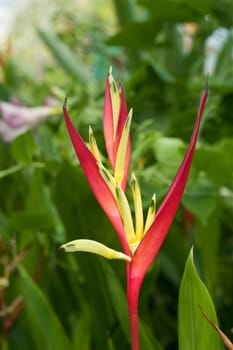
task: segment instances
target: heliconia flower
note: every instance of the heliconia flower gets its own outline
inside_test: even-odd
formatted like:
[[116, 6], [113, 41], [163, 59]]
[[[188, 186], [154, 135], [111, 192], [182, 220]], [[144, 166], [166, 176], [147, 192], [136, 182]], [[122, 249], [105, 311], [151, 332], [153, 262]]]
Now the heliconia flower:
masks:
[[59, 113], [58, 107], [50, 106], [28, 107], [13, 103], [6, 102], [0, 101], [0, 110], [2, 117], [0, 120], [0, 135], [5, 142], [10, 142], [19, 135], [25, 132], [30, 129], [34, 129], [37, 125], [43, 122], [50, 115]]
[[156, 198], [154, 193], [145, 221], [143, 215], [143, 209], [140, 188], [135, 175], [131, 175], [131, 184], [134, 206], [134, 220], [125, 192], [125, 185], [128, 175], [130, 152], [129, 130], [132, 117], [132, 111], [127, 115], [127, 109], [122, 87], [119, 90], [110, 70], [107, 80], [105, 94], [104, 117], [104, 137], [108, 155], [112, 168], [111, 170], [107, 169], [103, 163], [91, 128], [89, 132], [89, 149], [86, 145], [72, 123], [68, 114], [65, 103], [63, 108], [66, 123], [69, 134], [82, 168], [94, 194], [113, 225], [122, 244], [123, 254], [105, 246], [99, 242], [79, 239], [62, 245], [61, 249], [68, 252], [75, 251], [84, 251], [96, 253], [111, 259], [121, 259], [126, 260], [127, 282], [127, 296], [131, 335], [132, 350], [140, 350], [138, 326], [138, 298], [142, 282], [146, 273], [157, 254], [167, 234], [180, 202], [187, 180], [192, 161], [202, 115], [207, 98], [207, 85], [202, 96], [191, 140], [181, 165], [159, 209], [156, 212]]

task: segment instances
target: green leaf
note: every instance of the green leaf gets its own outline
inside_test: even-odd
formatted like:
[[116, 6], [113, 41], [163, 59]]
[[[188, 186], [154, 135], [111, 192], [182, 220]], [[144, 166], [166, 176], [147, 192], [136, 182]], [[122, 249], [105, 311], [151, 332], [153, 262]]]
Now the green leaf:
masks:
[[34, 339], [35, 345], [35, 349], [42, 350], [67, 350], [71, 349], [71, 344], [57, 316], [52, 309], [50, 304], [48, 300], [45, 295], [33, 281], [24, 268], [20, 265], [19, 270], [20, 277], [19, 282], [19, 289], [24, 299], [25, 309], [28, 321], [28, 331]]
[[46, 169], [52, 173], [55, 173], [59, 168], [59, 164], [61, 160], [60, 157], [59, 151], [56, 149], [55, 144], [52, 133], [47, 126], [48, 125], [42, 125], [38, 130], [39, 137], [40, 141], [40, 144], [43, 156], [46, 163]]
[[233, 41], [233, 36], [232, 32], [229, 32], [229, 35], [220, 52], [217, 58], [217, 61], [216, 65], [215, 74], [218, 78], [220, 80], [225, 79], [229, 76], [230, 78], [232, 75], [232, 70], [231, 57]]
[[32, 160], [36, 146], [32, 132], [29, 129], [29, 131], [19, 136], [13, 141], [12, 146], [12, 153], [15, 159], [19, 162], [25, 163], [29, 163]]
[[78, 79], [80, 83], [86, 83], [87, 81], [87, 71], [85, 71], [85, 67], [82, 65], [78, 63], [78, 59], [77, 58], [72, 52], [63, 42], [58, 39], [55, 34], [49, 33], [42, 30], [39, 30], [39, 34], [42, 39], [51, 51], [53, 55], [61, 66], [62, 66], [64, 70]]
[[123, 289], [114, 271], [108, 263], [108, 265], [106, 264], [103, 269], [105, 273], [107, 284], [113, 305], [114, 306], [117, 318], [121, 326], [124, 333], [125, 333], [126, 338], [130, 343], [130, 335], [129, 324], [127, 306], [126, 298], [126, 294]]
[[139, 49], [151, 47], [153, 45], [156, 35], [158, 34], [159, 28], [158, 24], [155, 23], [155, 21], [148, 21], [146, 22], [130, 22], [123, 26], [122, 30], [107, 41], [108, 45], [117, 45], [115, 46], [121, 45], [131, 49]]
[[[210, 292], [214, 292], [218, 281], [220, 270], [219, 252], [221, 232], [221, 218], [221, 212], [219, 209], [218, 205], [216, 209], [212, 214], [207, 221], [206, 226], [197, 220], [195, 225], [196, 231], [196, 238], [198, 254], [200, 258], [203, 274], [205, 276], [206, 286]], [[207, 232], [211, 232], [211, 240], [210, 238]], [[208, 251], [208, 254], [205, 253]]]
[[73, 349], [75, 350], [79, 349], [86, 350], [90, 350], [91, 348], [91, 320], [92, 314], [90, 309], [88, 305], [84, 305], [80, 315], [75, 324], [72, 331]]
[[203, 225], [207, 225], [209, 219], [212, 214], [216, 209], [218, 202], [217, 197], [214, 193], [214, 189], [212, 184], [209, 180], [204, 174], [200, 173], [200, 174], [194, 181], [190, 181], [187, 186], [182, 201], [186, 208], [190, 210], [194, 215], [196, 215]]
[[207, 289], [201, 280], [196, 270], [193, 259], [193, 250], [192, 248], [186, 263], [184, 273], [181, 284], [179, 296], [178, 317], [179, 345], [179, 350], [195, 350], [206, 349], [217, 350], [221, 349], [220, 344], [220, 340], [214, 329], [212, 329], [201, 313], [199, 306], [205, 311], [213, 322], [217, 325], [217, 317], [213, 303]]
[[43, 230], [52, 228], [54, 223], [52, 218], [50, 214], [43, 211], [39, 212], [34, 209], [34, 211], [32, 210], [20, 211], [16, 212], [12, 212], [9, 218], [9, 225], [12, 230], [16, 230], [16, 231], [20, 230], [33, 229], [38, 230], [36, 229], [41, 229]]
[[176, 1], [172, 0], [156, 0], [158, 1], [150, 0], [138, 0], [139, 4], [143, 6], [147, 7], [148, 11], [149, 11], [152, 18], [156, 18], [158, 20], [171, 20], [179, 22], [180, 21], [191, 21], [200, 18], [200, 15], [206, 14], [206, 12], [210, 10], [214, 0], [208, 0], [204, 1], [198, 0], [197, 1], [183, 0]]
[[160, 137], [156, 139], [155, 138], [154, 148], [156, 156], [159, 162], [161, 162], [165, 164], [168, 163], [175, 167], [179, 165], [181, 160], [182, 160], [182, 156], [181, 151], [184, 146], [184, 142], [180, 139], [178, 138], [164, 137]]
[[[202, 171], [204, 170], [210, 180], [217, 186], [221, 186], [223, 183], [223, 178], [225, 182], [230, 182], [232, 175], [232, 162], [228, 158], [228, 153], [232, 152], [228, 149], [224, 150], [224, 145], [225, 144], [221, 143], [216, 145], [212, 145], [208, 147], [203, 147], [196, 150], [195, 153], [193, 164], [198, 170]], [[230, 158], [233, 157], [231, 153]]]
[[17, 165], [11, 167], [0, 171], [0, 179], [4, 177], [8, 176], [22, 170], [24, 167], [25, 166], [21, 164], [17, 164]]

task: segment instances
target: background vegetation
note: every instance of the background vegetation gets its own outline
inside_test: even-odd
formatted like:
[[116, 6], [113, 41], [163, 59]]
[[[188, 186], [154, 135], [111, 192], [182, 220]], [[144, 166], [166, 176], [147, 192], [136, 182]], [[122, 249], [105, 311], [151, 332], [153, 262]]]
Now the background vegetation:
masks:
[[[144, 281], [139, 308], [143, 338], [148, 349], [178, 349], [177, 305], [180, 283], [190, 248], [194, 245], [195, 262], [199, 273], [213, 299], [221, 328], [231, 338], [233, 306], [233, 122], [233, 3], [229, 0], [176, 0], [99, 1], [95, 7], [89, 0], [80, 12], [60, 1], [49, 19], [49, 26], [30, 23], [29, 34], [31, 30], [37, 34], [20, 56], [14, 50], [21, 37], [14, 35], [8, 49], [2, 49], [0, 56], [0, 101], [9, 101], [13, 98], [28, 107], [40, 106], [50, 96], [57, 107], [62, 107], [65, 94], [69, 93], [69, 108], [73, 121], [87, 141], [88, 125], [92, 126], [101, 149], [105, 155], [102, 134], [102, 114], [105, 78], [110, 65], [125, 87], [128, 105], [134, 109], [132, 132], [132, 166], [141, 184], [145, 209], [154, 191], [157, 195], [159, 204], [174, 176], [187, 146], [207, 73], [209, 73], [209, 98], [187, 188], [177, 215], [162, 249]], [[120, 249], [116, 234], [96, 202], [79, 167], [66, 130], [62, 114], [58, 112], [32, 130], [27, 131], [10, 142], [0, 141], [0, 320], [2, 349], [55, 349], [108, 350], [130, 348], [125, 297], [124, 293], [125, 281], [124, 265], [120, 262], [112, 262], [87, 254], [64, 254], [58, 250], [59, 245], [72, 239], [88, 237], [103, 242], [112, 247]], [[217, 34], [217, 40], [212, 39], [213, 32], [220, 28]], [[18, 21], [28, 20], [21, 15]], [[27, 38], [28, 32], [20, 31]]]

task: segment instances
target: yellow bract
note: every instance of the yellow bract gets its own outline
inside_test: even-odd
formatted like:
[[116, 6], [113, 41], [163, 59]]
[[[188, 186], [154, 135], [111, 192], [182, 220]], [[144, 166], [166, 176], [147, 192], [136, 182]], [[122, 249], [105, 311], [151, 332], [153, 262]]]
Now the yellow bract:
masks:
[[97, 162], [101, 163], [101, 158], [99, 150], [94, 136], [92, 128], [89, 125], [89, 139], [90, 149], [92, 153], [97, 161]]
[[153, 193], [152, 200], [150, 207], [148, 208], [148, 212], [145, 225], [144, 230], [144, 234], [146, 234], [146, 233], [150, 227], [154, 220], [156, 212], [156, 195], [154, 194]]
[[78, 240], [74, 240], [62, 245], [60, 249], [65, 251], [66, 252], [82, 252], [80, 251], [87, 252], [97, 254], [104, 257], [108, 259], [119, 259], [127, 261], [131, 261], [131, 257], [121, 252], [112, 249], [103, 244], [93, 240], [84, 239], [80, 239]]
[[119, 89], [112, 75], [112, 70], [110, 67], [109, 74], [109, 82], [111, 99], [113, 118], [113, 124], [114, 138], [115, 140], [117, 129], [118, 121], [120, 109], [121, 100], [120, 93]]
[[116, 157], [115, 172], [115, 178], [117, 182], [121, 183], [123, 179], [124, 175], [125, 165], [125, 161], [127, 148], [131, 123], [132, 117], [132, 109], [131, 109], [125, 122], [120, 141], [118, 148]]
[[140, 188], [137, 181], [136, 177], [134, 173], [132, 173], [131, 180], [131, 187], [133, 196], [135, 212], [135, 229], [136, 237], [138, 241], [141, 241], [143, 234], [143, 214], [142, 201]]
[[116, 183], [115, 179], [109, 170], [101, 163], [97, 163], [97, 164], [99, 168], [100, 173], [105, 182], [108, 186], [114, 197], [116, 200]]
[[119, 183], [116, 186], [116, 196], [118, 204], [118, 207], [120, 212], [124, 227], [127, 239], [129, 245], [135, 243], [136, 239], [131, 213], [128, 201], [126, 196]]

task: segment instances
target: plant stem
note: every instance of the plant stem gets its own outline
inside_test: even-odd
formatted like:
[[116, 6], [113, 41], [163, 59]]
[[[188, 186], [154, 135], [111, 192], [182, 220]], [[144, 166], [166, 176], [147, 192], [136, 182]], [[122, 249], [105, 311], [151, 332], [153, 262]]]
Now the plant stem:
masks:
[[138, 302], [141, 283], [142, 282], [137, 279], [139, 278], [132, 278], [130, 275], [130, 269], [129, 272], [127, 283], [127, 291], [128, 311], [129, 315], [130, 327], [131, 340], [132, 350], [140, 350], [140, 344], [138, 314]]

